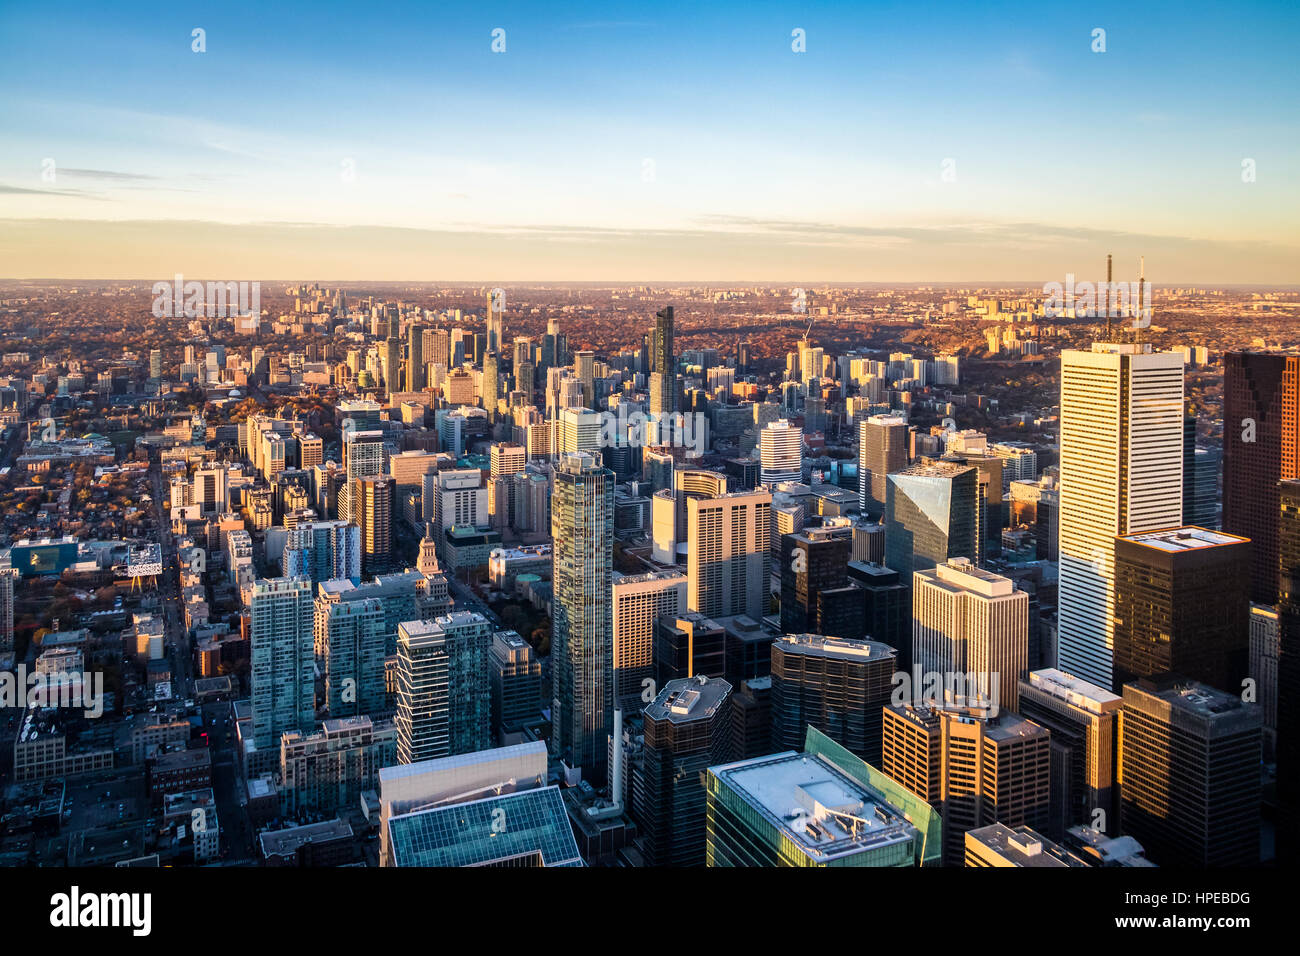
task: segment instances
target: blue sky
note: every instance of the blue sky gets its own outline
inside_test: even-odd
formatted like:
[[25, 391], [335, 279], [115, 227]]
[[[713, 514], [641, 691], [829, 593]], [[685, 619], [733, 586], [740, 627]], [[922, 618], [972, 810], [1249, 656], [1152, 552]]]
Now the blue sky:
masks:
[[[1118, 261], [1141, 252], [1172, 281], [1295, 282], [1300, 214], [1300, 7], [1293, 3], [1225, 4], [729, 4], [487, 4], [19, 4], [1, 0], [0, 34], [0, 250], [17, 275], [153, 275], [169, 255], [205, 271], [274, 269], [276, 275], [317, 275], [314, 240], [252, 261], [238, 247], [289, 223], [354, 248], [352, 278], [392, 278], [539, 279], [787, 279], [767, 272], [784, 264], [806, 278], [898, 280], [1058, 277], [1116, 251]], [[206, 53], [191, 52], [191, 29], [206, 30]], [[806, 53], [791, 52], [792, 29], [806, 31]], [[505, 29], [506, 52], [492, 53], [492, 29]], [[1091, 51], [1096, 27], [1106, 30], [1106, 53]], [[1255, 182], [1241, 182], [1244, 159], [1255, 160]]]

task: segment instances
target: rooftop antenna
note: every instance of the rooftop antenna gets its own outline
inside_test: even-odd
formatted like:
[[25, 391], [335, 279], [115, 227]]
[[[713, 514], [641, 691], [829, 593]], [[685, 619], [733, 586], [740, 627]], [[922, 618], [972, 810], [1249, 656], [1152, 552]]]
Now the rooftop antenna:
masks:
[[1138, 313], [1137, 320], [1134, 324], [1134, 342], [1139, 342], [1141, 338], [1141, 330], [1149, 308], [1149, 302], [1144, 302], [1146, 295], [1144, 256], [1140, 256], [1140, 270], [1138, 294]]
[[1112, 255], [1107, 253], [1107, 274], [1106, 297], [1106, 331], [1105, 342], [1111, 342], [1113, 333], [1112, 328], [1112, 304], [1111, 300], [1112, 280]]

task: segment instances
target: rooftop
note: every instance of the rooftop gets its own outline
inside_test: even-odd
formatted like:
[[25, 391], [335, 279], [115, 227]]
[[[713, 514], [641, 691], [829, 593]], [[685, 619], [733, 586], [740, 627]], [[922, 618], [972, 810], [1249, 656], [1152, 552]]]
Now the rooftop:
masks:
[[728, 700], [732, 687], [726, 680], [710, 679], [702, 675], [698, 677], [684, 678], [669, 681], [645, 711], [647, 717], [656, 720], [666, 720], [676, 723], [710, 718]]
[[897, 652], [895, 648], [880, 642], [865, 640], [827, 637], [815, 634], [788, 634], [777, 638], [774, 646], [780, 647], [786, 653], [793, 653], [862, 661], [896, 658]]
[[1139, 534], [1120, 536], [1121, 540], [1172, 553], [1191, 551], [1227, 545], [1248, 543], [1249, 539], [1226, 533], [1193, 526], [1184, 526]]
[[905, 820], [901, 812], [872, 791], [819, 756], [789, 752], [711, 768], [710, 773], [716, 776], [812, 859], [822, 861], [915, 840], [917, 830]]

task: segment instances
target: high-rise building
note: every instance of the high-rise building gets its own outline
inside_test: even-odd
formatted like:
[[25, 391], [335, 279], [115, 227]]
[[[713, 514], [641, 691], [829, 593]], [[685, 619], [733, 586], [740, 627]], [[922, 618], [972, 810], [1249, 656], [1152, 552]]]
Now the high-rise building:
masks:
[[685, 611], [676, 615], [659, 617], [655, 630], [654, 661], [657, 688], [663, 688], [671, 680], [701, 676], [722, 679], [725, 673], [725, 652], [726, 632], [718, 623], [697, 612]]
[[386, 475], [376, 475], [353, 479], [350, 484], [351, 490], [349, 497], [352, 520], [360, 529], [361, 559], [363, 571], [369, 575], [390, 570], [392, 562], [393, 530], [393, 508], [394, 486], [392, 478]]
[[481, 395], [483, 407], [487, 411], [489, 422], [495, 421], [498, 411], [500, 376], [498, 353], [490, 350], [484, 355], [481, 388]]
[[367, 715], [340, 719], [325, 719], [319, 732], [308, 734], [297, 731], [286, 732], [280, 739], [280, 808], [285, 814], [295, 816], [302, 813], [336, 814], [357, 804], [363, 791], [377, 788], [380, 768], [392, 765], [396, 759], [396, 729], [391, 721], [374, 722]]
[[802, 480], [802, 429], [784, 418], [764, 425], [759, 435], [760, 464], [760, 482], [767, 487], [780, 482], [798, 482]]
[[526, 640], [514, 631], [497, 631], [493, 636], [491, 651], [491, 696], [493, 728], [499, 738], [522, 730], [540, 719], [542, 680], [541, 664]]
[[786, 633], [815, 633], [830, 637], [859, 639], [868, 634], [865, 622], [866, 593], [849, 583], [847, 567], [853, 544], [853, 527], [847, 524], [804, 529], [801, 533], [784, 536], [780, 569], [781, 586], [780, 595], [781, 630]]
[[[676, 357], [674, 349], [674, 307], [670, 305], [657, 312], [652, 333], [651, 362], [650, 372], [662, 376], [651, 384], [651, 412], [668, 413], [676, 412]], [[658, 385], [658, 393], [653, 386], [656, 381]]]
[[1166, 675], [1159, 681], [1142, 680], [1124, 685], [1119, 734], [1120, 829], [1142, 843], [1152, 861], [1162, 866], [1247, 866], [1257, 864], [1260, 856], [1261, 748], [1261, 716], [1257, 705], [1244, 703], [1239, 696]]
[[687, 607], [687, 576], [678, 571], [667, 570], [638, 575], [618, 575], [613, 578], [611, 593], [613, 634], [612, 645], [616, 703], [626, 711], [638, 710], [648, 701], [642, 696], [655, 679], [654, 648], [656, 625], [661, 618], [675, 620]]
[[562, 455], [555, 476], [552, 503], [553, 610], [552, 655], [553, 696], [551, 745], [553, 753], [571, 768], [581, 768], [585, 779], [603, 785], [607, 755], [606, 739], [612, 728], [614, 691], [611, 605], [614, 474], [603, 466], [598, 452], [580, 452]]
[[1114, 555], [1116, 537], [1180, 526], [1182, 517], [1183, 356], [1176, 352], [1153, 353], [1149, 345], [1095, 343], [1090, 351], [1063, 351], [1061, 372], [1058, 656], [1060, 669], [1103, 687], [1111, 687], [1115, 602]]
[[281, 569], [284, 577], [306, 576], [310, 578], [314, 586], [326, 581], [345, 578], [359, 584], [362, 576], [362, 549], [360, 527], [350, 522], [330, 520], [301, 523], [286, 532], [286, 544], [281, 560]]
[[397, 715], [399, 763], [406, 763], [484, 750], [491, 746], [491, 705], [489, 659], [493, 631], [489, 622], [476, 612], [456, 611], [430, 621], [405, 621], [398, 625]]
[[1017, 590], [1010, 579], [975, 567], [966, 559], [952, 559], [928, 571], [915, 571], [913, 589], [913, 630], [912, 649], [914, 665], [923, 674], [964, 675], [967, 694], [972, 697], [970, 679], [976, 682], [975, 694], [982, 698], [996, 694], [997, 707], [1017, 711], [1019, 680], [1028, 667], [1028, 593]]
[[724, 680], [699, 677], [670, 680], [643, 712], [644, 746], [641, 774], [642, 797], [637, 806], [645, 843], [646, 861], [649, 866], [703, 866], [706, 859], [706, 792], [704, 782], [709, 767], [731, 761], [731, 685]]
[[706, 782], [706, 861], [710, 867], [888, 867], [933, 865], [938, 862], [938, 819], [928, 805], [811, 727], [801, 753], [788, 751], [708, 768]]
[[1280, 518], [1278, 528], [1279, 578], [1278, 582], [1277, 693], [1277, 793], [1279, 806], [1278, 858], [1290, 862], [1300, 857], [1300, 734], [1294, 730], [1300, 726], [1300, 480], [1287, 480], [1279, 483]]
[[881, 766], [884, 773], [937, 809], [942, 817], [944, 866], [962, 866], [966, 832], [997, 822], [1011, 827], [1028, 826], [1040, 831], [1047, 825], [1050, 806], [1050, 731], [1007, 710], [992, 718], [964, 708], [936, 708], [920, 704], [889, 705], [885, 708]]
[[1018, 867], [1041, 868], [1084, 867], [1088, 865], [1085, 861], [1030, 827], [1022, 826], [1012, 828], [996, 822], [988, 826], [966, 831], [964, 846], [964, 866], [969, 867]]
[[888, 477], [885, 523], [886, 527], [885, 564], [899, 573], [903, 583], [911, 583], [913, 571], [930, 569], [952, 558], [964, 557], [973, 559], [976, 550], [977, 472], [973, 467], [939, 461], [912, 466]]
[[383, 607], [378, 599], [339, 601], [328, 589], [318, 589], [314, 613], [314, 640], [316, 652], [321, 658], [325, 674], [325, 702], [332, 719], [376, 713], [384, 709], [386, 693], [385, 678], [385, 624]]
[[1239, 692], [1247, 674], [1249, 645], [1251, 541], [1233, 535], [1192, 526], [1118, 537], [1115, 548], [1115, 588], [1113, 676], [1115, 690], [1134, 679], [1171, 672], [1225, 691]]
[[772, 645], [772, 745], [779, 749], [797, 748], [810, 725], [874, 766], [879, 766], [882, 708], [890, 702], [896, 665], [896, 650], [876, 641], [835, 639], [813, 634], [780, 636]]
[[912, 665], [910, 587], [902, 581], [898, 572], [883, 565], [855, 561], [848, 564], [848, 577], [853, 584], [864, 592], [865, 608], [863, 633], [898, 650], [898, 665], [901, 670], [910, 672]]
[[859, 489], [859, 510], [863, 515], [878, 518], [884, 514], [887, 500], [889, 474], [904, 470], [908, 466], [909, 450], [909, 428], [907, 420], [900, 416], [870, 416], [861, 422], [858, 429], [859, 449], [858, 473]]
[[742, 613], [758, 621], [766, 615], [770, 585], [769, 579], [770, 555], [769, 549], [771, 494], [765, 491], [725, 493], [715, 497], [692, 497], [687, 500], [687, 540], [688, 608], [713, 619]]
[[252, 586], [249, 601], [249, 623], [253, 741], [258, 750], [271, 753], [277, 750], [281, 734], [295, 729], [309, 734], [314, 728], [314, 597], [310, 578], [257, 579]]
[[406, 384], [406, 392], [420, 392], [426, 385], [426, 371], [423, 350], [424, 328], [413, 321], [408, 328], [408, 349]]
[[1276, 603], [1278, 584], [1278, 528], [1280, 509], [1278, 482], [1300, 478], [1300, 354], [1244, 352], [1226, 352], [1224, 365], [1222, 530], [1248, 538], [1253, 542], [1251, 600], [1268, 606]]
[[1020, 683], [1019, 713], [1051, 732], [1052, 791], [1048, 825], [1044, 832], [1061, 839], [1070, 827], [1084, 824], [1112, 834], [1118, 831], [1118, 815], [1115, 803], [1115, 785], [1120, 697], [1105, 689], [1050, 668], [1030, 672]]
[[14, 611], [15, 589], [19, 576], [19, 571], [13, 568], [0, 567], [0, 653], [14, 650]]

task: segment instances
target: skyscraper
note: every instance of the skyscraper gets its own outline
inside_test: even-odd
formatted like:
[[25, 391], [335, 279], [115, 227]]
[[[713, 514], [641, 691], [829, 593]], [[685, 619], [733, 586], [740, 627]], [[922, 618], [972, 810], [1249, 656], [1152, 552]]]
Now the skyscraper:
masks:
[[553, 696], [551, 745], [554, 754], [572, 768], [581, 768], [585, 779], [603, 785], [607, 755], [606, 738], [612, 728], [614, 691], [611, 604], [613, 508], [615, 475], [603, 466], [598, 452], [579, 452], [562, 455], [556, 472], [552, 502], [553, 614], [552, 655]]
[[1243, 703], [1240, 696], [1165, 675], [1160, 681], [1141, 680], [1124, 685], [1121, 711], [1118, 780], [1121, 803], [1120, 829], [1143, 844], [1151, 860], [1162, 866], [1249, 866], [1260, 862], [1261, 718], [1258, 705]]
[[1275, 604], [1278, 586], [1278, 563], [1279, 481], [1300, 478], [1300, 355], [1253, 352], [1227, 352], [1224, 357], [1224, 397], [1222, 530], [1251, 539], [1253, 547], [1251, 600], [1261, 604]]
[[657, 687], [663, 688], [672, 680], [702, 676], [722, 679], [725, 674], [726, 632], [718, 623], [695, 611], [685, 611], [676, 615], [659, 617], [655, 630], [654, 661]]
[[314, 635], [316, 649], [324, 664], [326, 704], [332, 719], [371, 714], [383, 710], [385, 703], [385, 623], [382, 603], [375, 598], [352, 601], [338, 601], [328, 589], [319, 589], [315, 600]]
[[1189, 527], [1119, 537], [1115, 551], [1115, 602], [1113, 679], [1116, 690], [1130, 681], [1171, 671], [1222, 690], [1238, 693], [1246, 676], [1249, 646], [1251, 541], [1225, 533]]
[[706, 857], [706, 793], [704, 782], [708, 768], [731, 760], [731, 685], [724, 680], [699, 677], [670, 680], [644, 711], [644, 748], [642, 772], [643, 796], [637, 807], [643, 829], [648, 866], [702, 866]]
[[885, 564], [898, 572], [903, 583], [911, 584], [913, 571], [929, 569], [952, 558], [973, 556], [976, 548], [976, 523], [977, 471], [973, 467], [945, 462], [933, 462], [912, 466], [888, 477], [885, 523], [886, 527]]
[[882, 771], [938, 810], [942, 818], [944, 866], [961, 866], [964, 858], [964, 836], [967, 831], [997, 822], [1011, 827], [1028, 826], [1042, 832], [1048, 821], [1050, 798], [1050, 732], [1010, 711], [988, 718], [965, 709], [934, 708], [918, 704], [890, 705], [883, 710]]
[[1291, 862], [1300, 856], [1300, 734], [1295, 729], [1300, 726], [1300, 481], [1289, 480], [1279, 483], [1280, 518], [1278, 533], [1279, 568], [1278, 598], [1277, 711], [1277, 796], [1283, 812], [1279, 814], [1278, 840], [1279, 858]]
[[261, 751], [278, 751], [280, 737], [285, 731], [299, 730], [309, 734], [314, 728], [314, 602], [310, 578], [260, 579], [254, 582], [249, 599], [249, 624], [253, 734], [254, 745]]
[[424, 386], [424, 329], [412, 322], [407, 331], [407, 392], [419, 392]]
[[766, 491], [728, 493], [713, 497], [692, 497], [687, 500], [687, 539], [690, 543], [687, 560], [688, 588], [688, 607], [713, 619], [743, 613], [758, 621], [766, 614], [770, 585], [769, 579], [770, 557], [769, 546], [771, 495]]
[[1118, 720], [1121, 698], [1107, 690], [1054, 669], [1041, 669], [1030, 673], [1020, 681], [1019, 713], [1051, 732], [1052, 792], [1048, 826], [1044, 833], [1060, 839], [1070, 827], [1082, 824], [1113, 834], [1118, 832], [1118, 813], [1115, 804], [1115, 778], [1117, 766]]
[[1115, 537], [1180, 526], [1182, 517], [1183, 359], [1177, 352], [1153, 353], [1149, 345], [1096, 343], [1089, 352], [1069, 350], [1062, 353], [1059, 545], [1060, 549], [1058, 655], [1060, 669], [1103, 687], [1111, 687], [1115, 600], [1114, 557]]
[[830, 637], [858, 639], [868, 634], [865, 622], [866, 593], [849, 583], [847, 567], [852, 547], [853, 529], [850, 525], [806, 529], [798, 534], [785, 535], [779, 567], [781, 580], [780, 601], [781, 630], [786, 633], [815, 633]]
[[490, 349], [484, 356], [483, 365], [481, 395], [483, 406], [487, 412], [489, 422], [495, 421], [498, 413], [499, 389], [499, 379], [500, 375], [498, 353]]
[[349, 501], [351, 510], [350, 517], [360, 530], [362, 568], [365, 573], [374, 574], [389, 570], [392, 562], [393, 508], [393, 479], [386, 475], [375, 475], [353, 479], [350, 483]]
[[966, 684], [967, 696], [996, 694], [998, 708], [1017, 710], [1019, 679], [1028, 668], [1028, 593], [1017, 590], [1010, 579], [979, 569], [964, 559], [952, 559], [929, 570], [915, 572], [913, 591], [913, 660], [921, 673], [962, 674], [976, 678], [977, 690]]
[[882, 708], [890, 702], [897, 657], [893, 648], [875, 641], [835, 639], [813, 634], [780, 636], [772, 645], [772, 745], [779, 749], [797, 748], [810, 725], [874, 766], [879, 766]]
[[863, 515], [877, 518], [884, 514], [887, 498], [889, 475], [903, 470], [908, 466], [909, 448], [909, 427], [906, 419], [900, 416], [870, 416], [861, 422], [858, 429], [859, 447], [858, 477], [859, 485], [859, 510]]
[[483, 751], [491, 746], [491, 704], [489, 658], [493, 634], [491, 624], [476, 612], [456, 611], [431, 621], [406, 621], [398, 625], [398, 691], [397, 695], [398, 761], [407, 764], [428, 759]]
[[762, 429], [759, 436], [761, 471], [759, 480], [767, 487], [780, 482], [798, 482], [802, 480], [802, 429], [784, 418], [767, 424]]
[[660, 618], [675, 619], [687, 607], [687, 577], [682, 572], [669, 570], [637, 575], [616, 577], [612, 584], [613, 663], [615, 686], [615, 701], [625, 710], [639, 709], [645, 702], [641, 696], [649, 685], [645, 681], [654, 681], [654, 647], [656, 624]]

